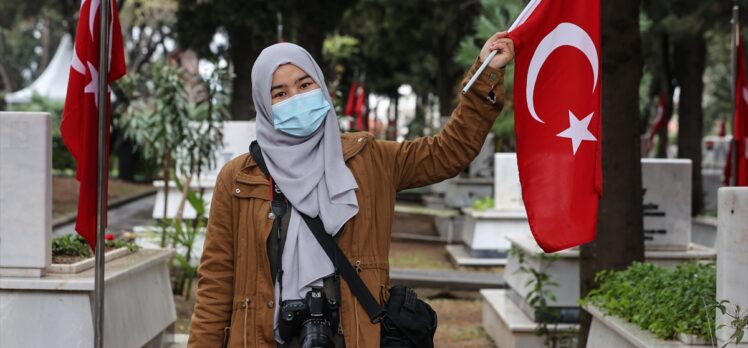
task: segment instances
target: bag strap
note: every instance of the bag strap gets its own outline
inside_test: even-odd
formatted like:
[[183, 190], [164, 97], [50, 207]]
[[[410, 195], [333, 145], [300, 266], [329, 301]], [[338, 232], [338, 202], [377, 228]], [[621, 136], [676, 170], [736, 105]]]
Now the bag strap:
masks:
[[300, 214], [325, 252], [332, 261], [341, 260], [345, 260], [339, 263], [339, 271], [348, 284], [350, 289], [357, 298], [368, 315], [372, 323], [376, 324], [382, 320], [388, 312], [382, 308], [376, 300], [348, 259], [344, 254], [337, 243], [335, 243], [331, 236], [325, 232], [323, 224], [319, 216], [312, 218], [304, 214]]
[[[387, 311], [380, 306], [359, 275], [333, 238], [325, 231], [324, 226], [319, 216], [312, 218], [303, 213], [299, 213], [329, 258], [333, 262], [353, 293], [359, 301], [369, 317], [372, 323], [378, 323], [386, 316]], [[272, 180], [271, 176], [267, 168], [259, 145], [256, 140], [250, 146], [250, 154], [265, 175]], [[277, 186], [278, 185], [274, 185], [275, 194], [283, 194]], [[275, 211], [275, 204], [273, 204], [273, 210]], [[277, 201], [273, 198], [273, 202]]]

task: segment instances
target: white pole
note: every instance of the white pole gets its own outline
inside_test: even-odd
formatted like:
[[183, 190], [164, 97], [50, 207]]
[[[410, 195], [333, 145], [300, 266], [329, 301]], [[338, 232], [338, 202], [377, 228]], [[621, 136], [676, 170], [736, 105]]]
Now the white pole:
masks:
[[109, 107], [108, 81], [109, 77], [109, 38], [110, 28], [109, 23], [111, 0], [105, 0], [100, 3], [99, 39], [98, 114], [98, 141], [97, 182], [97, 222], [95, 261], [95, 271], [94, 338], [96, 348], [103, 348], [104, 337], [103, 333], [104, 315], [104, 282], [105, 224], [106, 198], [105, 185], [107, 178], [106, 166], [107, 152], [107, 115]]
[[[520, 25], [525, 22], [542, 0], [531, 0], [528, 4], [523, 10], [512, 25], [507, 31], [510, 32]], [[475, 74], [471, 78], [461, 92], [465, 95], [469, 89], [470, 89], [477, 79], [487, 67], [490, 61], [494, 58], [498, 51], [492, 51], [477, 70]]]

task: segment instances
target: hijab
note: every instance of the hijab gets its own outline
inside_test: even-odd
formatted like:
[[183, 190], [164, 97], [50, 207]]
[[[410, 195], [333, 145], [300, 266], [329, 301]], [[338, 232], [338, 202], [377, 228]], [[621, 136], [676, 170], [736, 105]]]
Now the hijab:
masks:
[[252, 69], [253, 99], [257, 114], [257, 139], [270, 175], [292, 205], [290, 220], [281, 260], [283, 272], [282, 283], [283, 294], [279, 294], [279, 284], [275, 284], [275, 306], [274, 327], [276, 339], [280, 342], [277, 332], [278, 312], [281, 300], [301, 299], [313, 287], [322, 287], [322, 279], [334, 273], [334, 266], [301, 217], [300, 213], [313, 217], [320, 216], [327, 233], [334, 236], [350, 218], [357, 214], [359, 208], [355, 192], [358, 187], [351, 172], [347, 167], [343, 157], [337, 116], [332, 106], [321, 126], [308, 137], [297, 137], [275, 130], [273, 121], [271, 89], [273, 74], [280, 65], [293, 64], [307, 73], [319, 86], [329, 103], [333, 106], [321, 69], [308, 52], [300, 46], [289, 43], [278, 43], [264, 49], [258, 57]]

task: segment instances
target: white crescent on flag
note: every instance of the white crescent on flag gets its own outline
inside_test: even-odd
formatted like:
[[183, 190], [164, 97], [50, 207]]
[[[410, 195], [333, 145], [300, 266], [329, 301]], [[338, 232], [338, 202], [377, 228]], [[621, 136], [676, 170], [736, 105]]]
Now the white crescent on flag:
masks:
[[557, 49], [564, 46], [570, 46], [579, 49], [587, 58], [592, 68], [593, 76], [593, 83], [592, 92], [594, 93], [598, 79], [599, 67], [599, 61], [596, 47], [594, 42], [585, 30], [574, 24], [566, 22], [560, 24], [546, 36], [542, 39], [533, 55], [529, 65], [526, 89], [526, 98], [530, 115], [537, 121], [541, 123], [545, 123], [538, 115], [535, 108], [534, 97], [534, 92], [539, 72], [550, 55]]

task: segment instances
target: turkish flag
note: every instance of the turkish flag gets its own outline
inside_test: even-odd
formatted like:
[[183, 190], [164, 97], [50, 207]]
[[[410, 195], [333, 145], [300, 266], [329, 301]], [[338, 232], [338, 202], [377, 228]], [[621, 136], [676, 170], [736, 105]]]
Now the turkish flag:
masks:
[[[735, 109], [733, 129], [733, 137], [734, 141], [731, 145], [728, 155], [724, 175], [724, 184], [729, 186], [732, 173], [733, 157], [736, 159], [736, 175], [735, 186], [748, 186], [748, 84], [746, 81], [745, 57], [742, 39], [738, 36], [737, 59], [737, 72], [734, 101], [735, 105]], [[737, 156], [732, 155], [734, 150]]]
[[354, 112], [356, 116], [356, 128], [359, 132], [365, 130], [364, 125], [364, 121], [365, 101], [364, 102], [365, 94], [364, 85], [363, 83], [358, 87], [356, 95], [357, 95], [356, 103]]
[[651, 150], [653, 143], [654, 138], [659, 131], [664, 127], [666, 127], [670, 120], [667, 116], [665, 112], [666, 103], [666, 98], [664, 94], [660, 94], [656, 111], [656, 116], [652, 127], [651, 132], [648, 138], [648, 146], [647, 153]]
[[348, 116], [352, 116], [353, 114], [354, 105], [355, 101], [355, 94], [357, 90], [357, 84], [355, 80], [354, 83], [353, 81], [349, 90], [348, 97], [345, 109], [345, 115]]
[[515, 76], [514, 80], [515, 122], [518, 164], [523, 198], [532, 232], [539, 246], [546, 252], [554, 252], [589, 242], [595, 238], [598, 204], [602, 191], [601, 148], [601, 119], [600, 2], [586, 0], [544, 1], [532, 0], [508, 34], [515, 46]]
[[[77, 172], [76, 177], [80, 184], [76, 227], [76, 231], [87, 240], [93, 249], [96, 244], [97, 188], [98, 118], [98, 107], [106, 107], [110, 114], [110, 105], [98, 105], [99, 88], [98, 84], [99, 66], [99, 44], [100, 0], [84, 0], [81, 5], [69, 78], [67, 92], [61, 125], [61, 134], [65, 144], [77, 162]], [[108, 78], [110, 83], [123, 76], [126, 70], [122, 35], [117, 12], [116, 1], [111, 0], [111, 17], [108, 22], [110, 27], [109, 69]], [[109, 151], [108, 146], [110, 118], [108, 114], [107, 119], [107, 150], [107, 160]], [[104, 164], [108, 174], [108, 162]]]

